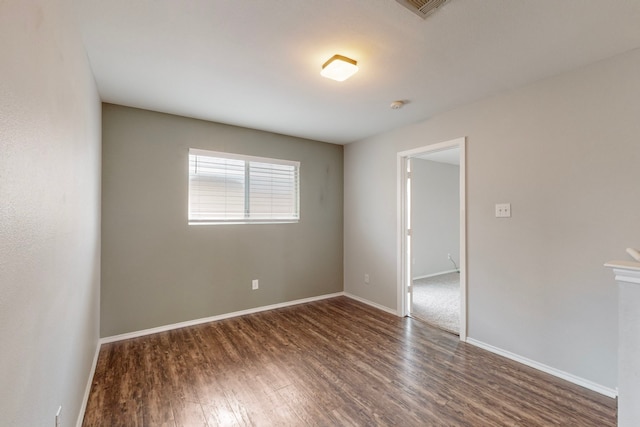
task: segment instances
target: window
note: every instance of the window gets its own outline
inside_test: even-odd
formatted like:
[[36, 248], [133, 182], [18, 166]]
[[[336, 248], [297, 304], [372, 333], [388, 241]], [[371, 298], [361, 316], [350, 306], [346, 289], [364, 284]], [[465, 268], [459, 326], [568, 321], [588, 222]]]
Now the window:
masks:
[[299, 162], [256, 157], [194, 149], [189, 149], [189, 189], [188, 218], [190, 224], [256, 223], [295, 222], [299, 221]]

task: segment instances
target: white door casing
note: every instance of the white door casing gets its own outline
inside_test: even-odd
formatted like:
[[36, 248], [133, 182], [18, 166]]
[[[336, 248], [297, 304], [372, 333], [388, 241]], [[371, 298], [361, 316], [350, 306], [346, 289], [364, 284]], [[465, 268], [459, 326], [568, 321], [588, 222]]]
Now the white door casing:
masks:
[[425, 146], [397, 153], [397, 287], [397, 300], [398, 314], [403, 317], [410, 314], [411, 283], [410, 232], [410, 197], [408, 191], [410, 191], [409, 175], [407, 169], [409, 159], [415, 155], [455, 148], [459, 148], [460, 164], [460, 189], [459, 193], [460, 201], [460, 263], [459, 267], [460, 271], [460, 341], [466, 341], [467, 333], [467, 284], [466, 263], [467, 259], [466, 242], [466, 138], [462, 137], [452, 140]]

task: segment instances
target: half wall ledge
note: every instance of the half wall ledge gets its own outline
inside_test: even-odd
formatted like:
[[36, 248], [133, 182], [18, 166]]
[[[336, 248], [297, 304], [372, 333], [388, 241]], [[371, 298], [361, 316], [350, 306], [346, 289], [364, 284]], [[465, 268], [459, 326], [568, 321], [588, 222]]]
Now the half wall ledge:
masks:
[[618, 286], [619, 322], [618, 365], [618, 427], [631, 427], [640, 425], [640, 399], [640, 262], [630, 261], [609, 261], [604, 266], [612, 269]]

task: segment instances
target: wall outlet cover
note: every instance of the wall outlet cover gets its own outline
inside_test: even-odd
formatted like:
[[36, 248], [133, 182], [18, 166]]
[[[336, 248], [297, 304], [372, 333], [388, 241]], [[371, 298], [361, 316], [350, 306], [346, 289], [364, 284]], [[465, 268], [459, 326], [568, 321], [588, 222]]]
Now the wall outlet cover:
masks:
[[498, 218], [506, 218], [511, 217], [511, 207], [510, 203], [501, 203], [495, 205], [495, 216]]

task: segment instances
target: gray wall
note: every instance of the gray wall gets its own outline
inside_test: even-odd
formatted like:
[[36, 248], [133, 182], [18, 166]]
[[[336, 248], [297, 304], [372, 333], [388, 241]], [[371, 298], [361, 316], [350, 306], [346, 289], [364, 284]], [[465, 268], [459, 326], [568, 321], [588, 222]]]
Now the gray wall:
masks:
[[415, 278], [453, 270], [455, 265], [446, 257], [449, 253], [459, 267], [460, 217], [459, 188], [459, 166], [416, 158], [412, 158], [411, 208], [412, 218], [412, 277]]
[[98, 340], [100, 253], [100, 104], [91, 72], [74, 23], [69, 1], [49, 0], [9, 0], [0, 2], [0, 162], [0, 422], [2, 426], [53, 426], [57, 408], [62, 405], [62, 427], [76, 424]]
[[[329, 144], [109, 104], [103, 104], [103, 185], [101, 335], [107, 336], [304, 298], [343, 291], [343, 147]], [[188, 151], [189, 147], [301, 161], [301, 221], [296, 224], [211, 225], [187, 225]], [[260, 279], [260, 290], [251, 291], [251, 279]]]
[[[616, 387], [617, 353], [617, 309], [616, 288], [609, 271], [601, 267], [604, 261], [623, 257], [625, 248], [638, 246], [638, 214], [640, 207], [637, 184], [640, 180], [640, 50], [622, 55], [433, 117], [427, 121], [349, 145], [345, 149], [345, 291], [391, 308], [396, 309], [396, 152], [467, 136], [468, 335], [472, 338], [610, 388]], [[503, 202], [512, 203], [512, 219], [495, 219], [494, 204]], [[369, 271], [372, 283], [365, 285], [361, 276]]]

